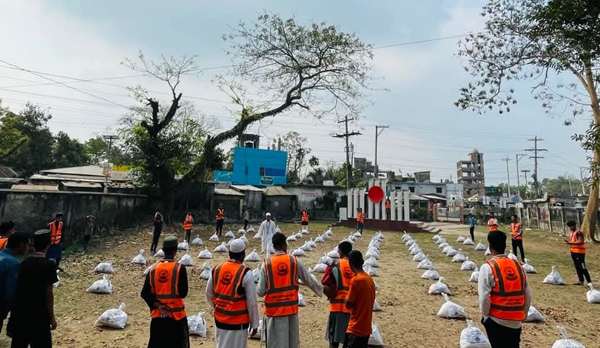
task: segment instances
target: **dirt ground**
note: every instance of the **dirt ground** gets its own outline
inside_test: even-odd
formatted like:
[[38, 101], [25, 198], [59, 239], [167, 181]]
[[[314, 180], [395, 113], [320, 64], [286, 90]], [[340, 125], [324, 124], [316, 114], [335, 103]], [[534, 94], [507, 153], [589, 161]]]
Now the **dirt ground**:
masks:
[[[143, 282], [142, 273], [145, 267], [130, 264], [139, 249], [149, 249], [151, 238], [151, 228], [143, 228], [107, 237], [101, 242], [96, 239], [96, 246], [87, 254], [73, 254], [62, 264], [66, 272], [61, 275], [61, 286], [56, 289], [56, 313], [59, 327], [54, 333], [54, 346], [59, 347], [85, 348], [90, 347], [145, 347], [148, 339], [150, 318], [148, 308], [139, 295]], [[448, 320], [437, 317], [436, 313], [444, 301], [441, 296], [428, 295], [427, 291], [432, 281], [420, 280], [421, 273], [401, 240], [401, 233], [384, 232], [387, 238], [383, 245], [377, 282], [380, 288], [377, 298], [383, 311], [374, 314], [374, 321], [379, 327], [386, 347], [457, 347], [461, 330], [466, 326], [464, 321]], [[565, 325], [572, 337], [589, 347], [598, 347], [600, 340], [598, 313], [599, 306], [586, 303], [584, 287], [546, 285], [541, 282], [554, 264], [569, 285], [577, 279], [566, 247], [556, 235], [528, 232], [525, 241], [526, 252], [540, 274], [528, 276], [533, 292], [533, 304], [546, 316], [547, 322], [542, 324], [524, 324], [522, 347], [549, 347], [560, 337], [555, 325]], [[464, 307], [469, 316], [478, 322], [479, 318], [476, 284], [467, 282], [471, 272], [461, 272], [459, 264], [452, 263], [450, 258], [444, 256], [431, 239], [433, 234], [412, 234], [420, 245], [428, 254], [454, 294], [450, 299]], [[308, 306], [300, 309], [301, 347], [328, 347], [324, 334], [328, 313], [327, 300], [314, 295], [307, 287], [300, 286]], [[199, 278], [203, 261], [195, 257], [202, 247], [193, 247], [190, 253], [194, 256], [195, 266], [188, 270], [190, 289], [186, 304], [188, 315], [209, 310], [205, 295], [206, 281]], [[96, 263], [112, 259], [116, 272], [111, 278], [114, 289], [113, 295], [96, 295], [84, 291], [101, 276], [92, 273]], [[100, 329], [94, 326], [94, 322], [104, 310], [117, 307], [120, 302], [124, 302], [129, 319], [125, 330]], [[333, 238], [300, 260], [308, 267], [314, 267], [320, 256], [335, 247], [339, 241], [349, 234], [350, 229], [335, 227]], [[191, 347], [213, 347], [214, 324], [207, 314], [209, 339], [191, 337]], [[588, 256], [593, 279], [598, 279], [599, 248], [591, 245]], [[212, 230], [212, 226], [197, 226], [192, 236], [200, 235], [211, 252], [217, 243], [207, 242]], [[486, 260], [482, 252], [474, 252], [473, 247], [465, 246], [464, 251], [479, 265]], [[365, 252], [369, 241], [376, 231], [365, 231], [365, 236], [355, 244], [355, 248]], [[311, 238], [327, 229], [328, 225], [320, 223], [311, 223]], [[450, 229], [447, 234], [451, 245], [458, 248], [455, 234], [464, 230]], [[299, 229], [300, 225], [284, 224], [280, 226], [286, 235]], [[227, 258], [225, 254], [213, 253], [214, 258], [210, 262], [213, 267]], [[258, 242], [249, 236], [250, 244], [248, 252], [255, 248], [260, 249]], [[0, 338], [0, 348], [10, 344], [5, 335]], [[259, 341], [251, 340], [249, 347], [259, 347]], [[235, 232], [239, 226], [226, 226], [225, 231], [230, 228]], [[483, 232], [477, 232], [477, 239], [486, 237]], [[303, 241], [292, 243], [291, 248], [300, 246]], [[155, 261], [152, 256], [146, 255], [149, 262]]]

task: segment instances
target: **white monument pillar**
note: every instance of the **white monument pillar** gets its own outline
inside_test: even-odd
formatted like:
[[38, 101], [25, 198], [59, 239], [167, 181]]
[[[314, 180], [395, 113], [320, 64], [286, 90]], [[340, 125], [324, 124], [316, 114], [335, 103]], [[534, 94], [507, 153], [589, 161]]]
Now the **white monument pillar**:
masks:
[[[377, 203], [374, 203], [374, 218], [378, 220], [380, 219], [381, 213], [380, 215], [381, 209], [381, 202]], [[378, 186], [381, 187], [381, 180], [375, 179], [374, 182], [374, 186]]]
[[391, 191], [390, 192], [390, 201], [391, 205], [390, 206], [390, 220], [392, 221], [396, 221], [396, 201], [395, 203], [396, 197], [396, 192], [397, 191], [393, 190]]
[[358, 199], [360, 191], [360, 190], [355, 188], [351, 190], [353, 191], [353, 193], [352, 197], [353, 201], [353, 208], [352, 217], [355, 218], [357, 217], [357, 212], [356, 210], [360, 207], [359, 203], [359, 199]]
[[[367, 199], [368, 211], [368, 215], [366, 216], [370, 219], [374, 219], [374, 206], [373, 202], [369, 199]], [[375, 180], [371, 179], [370, 181], [369, 179], [369, 184], [366, 191], [368, 194], [368, 189], [369, 189], [374, 186], [375, 186]]]
[[403, 221], [411, 222], [410, 221], [410, 191], [408, 190], [404, 191], [403, 190], [404, 202], [403, 201], [404, 208], [404, 217]]
[[403, 199], [404, 201], [403, 191], [399, 190], [397, 192], [396, 190], [397, 204], [397, 220], [399, 221], [403, 221]]
[[347, 213], [347, 218], [352, 218], [354, 209], [353, 208], [353, 203], [354, 189], [348, 189], [347, 192], [347, 208], [348, 206]]
[[358, 198], [358, 207], [362, 209], [363, 213], [365, 212], [365, 203], [364, 201], [366, 189], [359, 189]]

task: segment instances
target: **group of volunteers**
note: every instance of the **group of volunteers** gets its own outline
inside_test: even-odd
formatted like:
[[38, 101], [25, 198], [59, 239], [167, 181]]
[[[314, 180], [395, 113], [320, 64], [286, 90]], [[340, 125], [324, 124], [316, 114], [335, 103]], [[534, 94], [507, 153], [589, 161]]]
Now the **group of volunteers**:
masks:
[[[59, 281], [57, 273], [62, 256], [61, 244], [64, 225], [62, 220], [63, 216], [59, 213], [48, 225], [46, 229], [39, 230], [31, 234], [23, 232], [16, 232], [14, 223], [10, 221], [0, 223], [0, 332], [3, 328], [4, 320], [9, 317], [6, 333], [11, 339], [11, 348], [42, 347], [52, 347], [51, 330], [56, 329], [57, 324], [54, 312], [54, 302], [53, 285]], [[95, 217], [87, 215], [84, 230], [84, 238], [86, 249], [95, 221]], [[35, 253], [21, 262], [18, 261], [28, 253], [32, 240]]]
[[[585, 239], [582, 231], [577, 228], [577, 222], [570, 220], [566, 224], [570, 231], [569, 239], [565, 239], [565, 243], [569, 245], [571, 255], [578, 278], [578, 281], [572, 285], [584, 285], [584, 279], [588, 283], [592, 283], [591, 278], [586, 265], [585, 258], [586, 252]], [[521, 255], [521, 260], [525, 263], [525, 256], [523, 244], [523, 230], [521, 224], [517, 215], [511, 215], [510, 233], [513, 253], [517, 257], [519, 250]], [[487, 223], [489, 232], [498, 230], [499, 223], [493, 212], [490, 212], [490, 218]], [[471, 226], [471, 234], [473, 237], [474, 224], [475, 224], [473, 216], [470, 213], [468, 220]]]
[[[488, 221], [488, 233], [487, 238], [492, 258], [481, 266], [479, 270], [478, 286], [479, 302], [482, 315], [482, 323], [486, 330], [492, 348], [516, 348], [520, 346], [521, 324], [527, 317], [532, 297], [525, 270], [517, 258], [513, 259], [508, 257], [505, 252], [507, 245], [507, 235], [499, 230], [498, 221], [492, 212]], [[582, 285], [584, 276], [590, 284], [591, 280], [585, 264], [585, 244], [583, 233], [578, 230], [574, 221], [569, 221], [567, 225], [571, 232], [570, 238], [564, 242], [570, 245], [570, 249], [579, 280], [575, 285]], [[523, 231], [517, 216], [511, 216], [510, 234], [514, 256], [520, 251], [522, 260], [526, 260], [523, 249]], [[470, 226], [473, 218], [469, 215]]]
[[[371, 332], [372, 312], [375, 299], [375, 285], [371, 277], [363, 271], [364, 260], [361, 251], [353, 250], [351, 242], [343, 241], [338, 246], [339, 259], [328, 266], [320, 283], [295, 256], [288, 254], [286, 236], [280, 232], [275, 232], [275, 224], [271, 219], [271, 214], [267, 213], [259, 231], [263, 240], [264, 259], [260, 271], [260, 277], [256, 286], [252, 270], [243, 264], [246, 254], [246, 243], [241, 239], [232, 239], [229, 244], [229, 259], [213, 269], [206, 287], [206, 298], [213, 311], [216, 329], [215, 338], [217, 348], [246, 348], [248, 338], [256, 335], [260, 328], [261, 339], [268, 348], [296, 348], [300, 346], [300, 327], [298, 315], [299, 283], [306, 284], [319, 298], [325, 294], [330, 303], [330, 313], [326, 333], [330, 347], [366, 348]], [[162, 249], [165, 256], [153, 266], [147, 274], [141, 294], [151, 311], [151, 320], [149, 348], [160, 347], [189, 348], [189, 335], [184, 300], [188, 293], [188, 279], [185, 267], [175, 260], [178, 246], [177, 236], [167, 236], [163, 241]], [[264, 314], [262, 322], [259, 317], [257, 296], [264, 297]], [[303, 211], [302, 226], [307, 226], [309, 214]], [[187, 216], [184, 221], [184, 227], [189, 220]]]

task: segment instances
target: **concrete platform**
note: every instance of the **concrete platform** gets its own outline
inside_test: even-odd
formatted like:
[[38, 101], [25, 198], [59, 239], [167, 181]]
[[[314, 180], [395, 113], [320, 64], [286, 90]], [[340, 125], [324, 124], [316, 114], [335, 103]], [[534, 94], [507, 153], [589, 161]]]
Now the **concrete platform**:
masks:
[[[407, 222], [405, 221], [391, 221], [385, 220], [365, 219], [364, 226], [365, 229], [369, 229], [385, 231], [404, 231], [413, 233], [422, 232], [431, 232], [436, 233], [437, 229], [433, 228], [422, 222], [416, 221]], [[337, 226], [342, 226], [351, 228], [355, 228], [357, 224], [355, 219], [347, 219], [349, 220], [344, 220], [338, 223]]]

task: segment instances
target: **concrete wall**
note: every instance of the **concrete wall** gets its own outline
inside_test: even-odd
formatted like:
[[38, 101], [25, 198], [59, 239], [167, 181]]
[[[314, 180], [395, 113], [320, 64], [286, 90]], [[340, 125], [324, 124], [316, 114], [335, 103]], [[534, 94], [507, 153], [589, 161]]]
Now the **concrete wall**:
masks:
[[88, 192], [49, 192], [27, 191], [15, 191], [2, 189], [0, 193], [0, 221], [11, 220], [16, 223], [16, 230], [26, 232], [32, 232], [36, 230], [45, 228], [58, 212], [62, 212], [64, 216], [65, 229], [62, 236], [66, 241], [81, 238], [86, 216], [91, 214], [97, 217], [97, 224], [95, 233], [102, 233], [111, 228], [127, 227], [135, 224], [138, 218], [151, 212], [149, 205], [150, 199], [146, 196], [138, 195], [116, 194], [111, 193], [107, 194]]
[[297, 206], [299, 210], [306, 208], [310, 210], [321, 207], [316, 206], [315, 203], [316, 199], [324, 197], [328, 192], [334, 192], [339, 197], [346, 195], [346, 190], [342, 188], [330, 187], [323, 187], [319, 186], [315, 187], [307, 186], [294, 186], [288, 185], [283, 187], [289, 192], [297, 196]]

